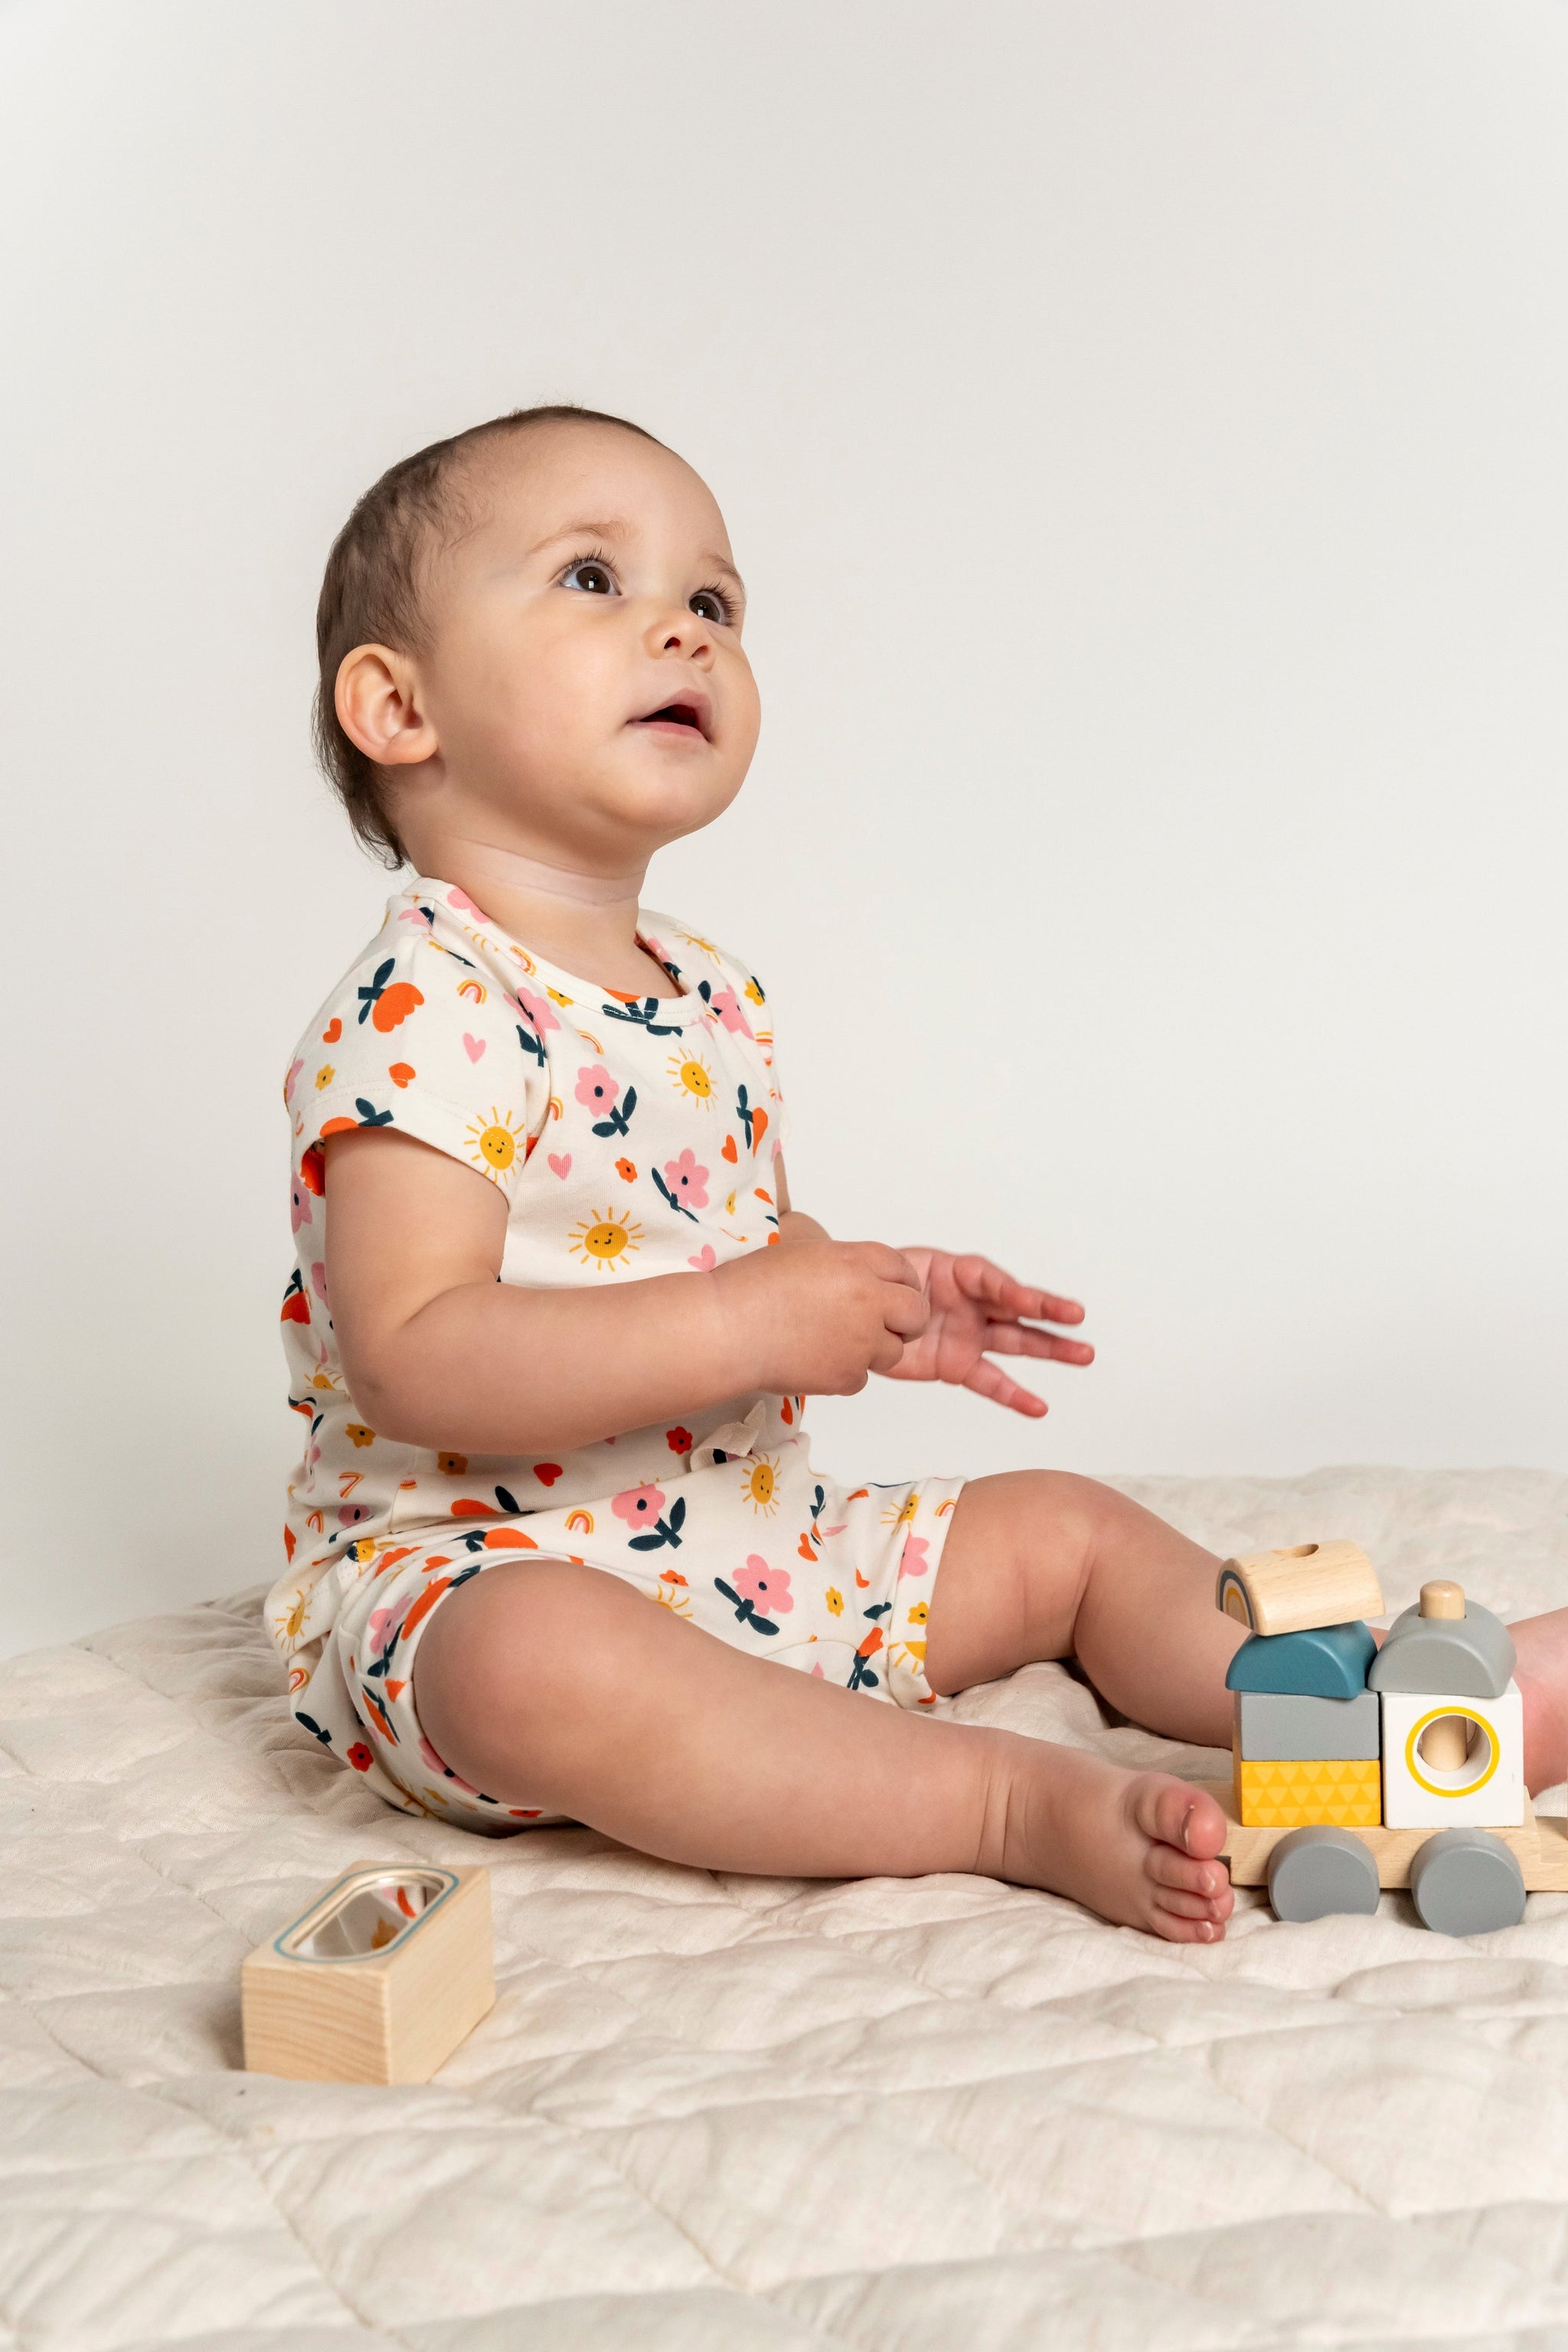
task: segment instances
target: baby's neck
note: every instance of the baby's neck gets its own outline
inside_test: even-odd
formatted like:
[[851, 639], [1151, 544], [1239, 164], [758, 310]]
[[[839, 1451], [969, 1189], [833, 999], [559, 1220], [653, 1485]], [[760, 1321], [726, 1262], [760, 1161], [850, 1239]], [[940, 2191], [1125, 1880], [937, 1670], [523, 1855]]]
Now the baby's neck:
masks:
[[668, 987], [665, 974], [637, 943], [637, 919], [646, 866], [619, 875], [598, 874], [544, 861], [497, 845], [449, 835], [442, 841], [435, 868], [440, 878], [455, 883], [495, 922], [517, 940], [575, 976], [623, 992], [662, 992]]

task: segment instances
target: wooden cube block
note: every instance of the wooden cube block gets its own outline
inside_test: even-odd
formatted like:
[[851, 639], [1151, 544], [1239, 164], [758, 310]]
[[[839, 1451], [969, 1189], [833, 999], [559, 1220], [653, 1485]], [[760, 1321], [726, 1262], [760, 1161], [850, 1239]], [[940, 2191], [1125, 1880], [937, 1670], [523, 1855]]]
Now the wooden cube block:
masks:
[[246, 2068], [297, 2079], [387, 2084], [427, 2081], [494, 2003], [489, 1874], [485, 1868], [366, 1863], [353, 1866], [318, 1897], [302, 1916], [247, 1957], [241, 1970]]
[[[1523, 1821], [1522, 1699], [1513, 1682], [1498, 1698], [1385, 1690], [1381, 1695], [1384, 1753], [1384, 1821], [1390, 1829], [1515, 1826]], [[1458, 1743], [1445, 1736], [1458, 1728]]]
[[1382, 1820], [1381, 1772], [1377, 1760], [1333, 1759], [1250, 1760], [1234, 1753], [1236, 1813], [1241, 1824], [1249, 1827], [1287, 1829], [1315, 1824], [1353, 1829], [1379, 1826]]

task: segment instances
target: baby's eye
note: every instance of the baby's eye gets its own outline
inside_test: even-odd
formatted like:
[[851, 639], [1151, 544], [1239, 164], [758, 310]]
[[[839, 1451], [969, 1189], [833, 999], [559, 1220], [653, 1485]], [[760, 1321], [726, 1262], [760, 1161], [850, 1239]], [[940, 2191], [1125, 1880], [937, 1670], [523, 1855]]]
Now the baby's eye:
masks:
[[728, 601], [717, 589], [704, 589], [694, 593], [689, 601], [689, 609], [698, 615], [718, 625], [728, 625], [733, 618]]
[[616, 595], [619, 591], [612, 573], [604, 562], [595, 559], [580, 559], [570, 565], [560, 578], [563, 586], [595, 595]]

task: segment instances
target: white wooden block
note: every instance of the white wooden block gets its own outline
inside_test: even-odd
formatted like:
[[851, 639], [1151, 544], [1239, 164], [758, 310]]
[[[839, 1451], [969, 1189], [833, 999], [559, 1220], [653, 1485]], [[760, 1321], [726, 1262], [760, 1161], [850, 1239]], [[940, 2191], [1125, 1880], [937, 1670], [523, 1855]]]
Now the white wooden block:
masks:
[[[1499, 1698], [1394, 1691], [1382, 1692], [1384, 1822], [1390, 1829], [1517, 1826], [1524, 1820], [1522, 1699], [1513, 1681]], [[1421, 1743], [1429, 1728], [1455, 1716], [1473, 1727], [1465, 1762], [1447, 1769], [1423, 1755]], [[1431, 1744], [1441, 1755], [1444, 1744], [1440, 1734]]]
[[241, 1972], [246, 2068], [297, 2079], [387, 2084], [427, 2081], [494, 2003], [489, 1874], [486, 1868], [364, 1863], [343, 1874], [282, 1932], [247, 1956]]

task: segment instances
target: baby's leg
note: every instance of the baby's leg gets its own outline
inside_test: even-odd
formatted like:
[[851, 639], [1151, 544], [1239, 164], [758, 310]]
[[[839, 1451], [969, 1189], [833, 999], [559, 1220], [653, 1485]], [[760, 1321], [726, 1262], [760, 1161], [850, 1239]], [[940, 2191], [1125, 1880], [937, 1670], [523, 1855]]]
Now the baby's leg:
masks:
[[944, 1694], [1010, 1673], [1023, 1663], [1076, 1655], [1095, 1686], [1118, 1710], [1152, 1730], [1197, 1744], [1229, 1748], [1233, 1707], [1224, 1675], [1244, 1631], [1215, 1608], [1217, 1559], [1115, 1490], [1086, 1478], [1058, 1472], [1020, 1472], [972, 1480], [960, 1493], [931, 1598], [926, 1663], [932, 1687]]
[[[1095, 1685], [1120, 1711], [1153, 1730], [1204, 1745], [1229, 1747], [1232, 1706], [1223, 1678], [1243, 1631], [1214, 1608], [1216, 1559], [1115, 1490], [1069, 1474], [1026, 1471], [972, 1481], [959, 1496], [931, 1601], [926, 1664], [932, 1687], [946, 1693], [1010, 1672], [1023, 1662], [1076, 1654]], [[1526, 1783], [1532, 1794], [1562, 1781], [1568, 1768], [1568, 1608], [1512, 1624], [1524, 1709]]]
[[978, 1872], [1072, 1895], [1115, 1919], [1179, 1940], [1215, 1940], [1232, 1903], [1218, 1852], [1225, 1823], [1215, 1804], [1167, 1775], [1126, 1773], [1086, 1755], [995, 1730], [932, 1720], [742, 1652], [656, 1606], [615, 1575], [544, 1559], [495, 1567], [453, 1591], [431, 1614], [415, 1656], [415, 1694], [425, 1735], [455, 1771], [502, 1801], [561, 1811], [651, 1853], [710, 1869], [808, 1877]]

